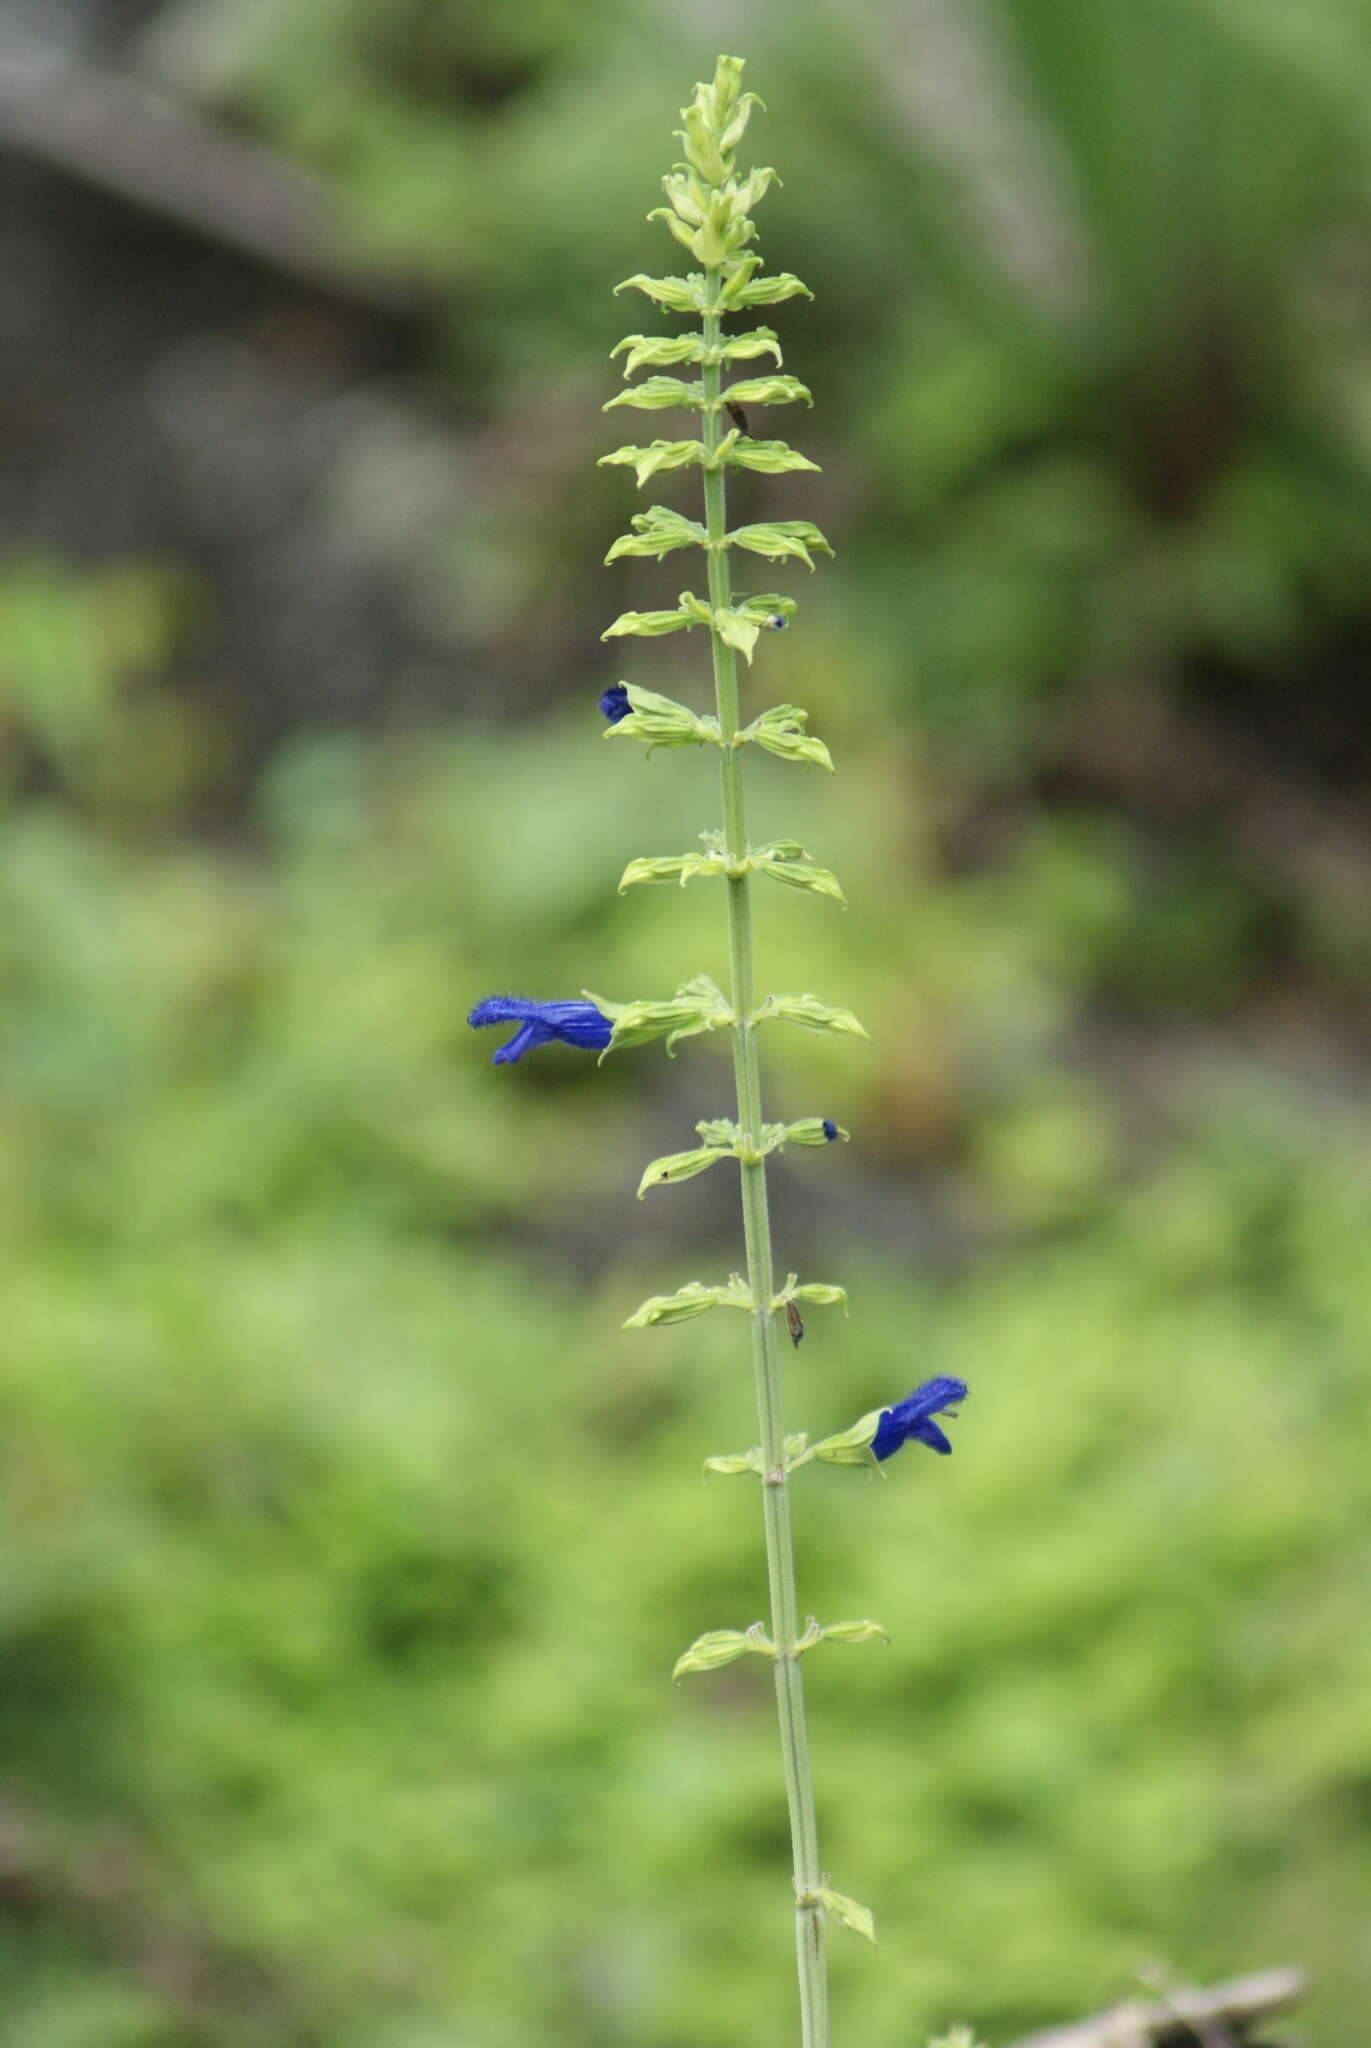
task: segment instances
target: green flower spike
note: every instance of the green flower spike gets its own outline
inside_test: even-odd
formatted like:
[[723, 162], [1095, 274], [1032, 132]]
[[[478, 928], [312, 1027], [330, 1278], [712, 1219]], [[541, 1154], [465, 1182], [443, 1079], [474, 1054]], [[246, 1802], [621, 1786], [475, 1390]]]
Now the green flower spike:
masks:
[[649, 752], [712, 747], [719, 766], [723, 825], [701, 832], [698, 847], [630, 858], [618, 889], [715, 884], [727, 910], [727, 986], [695, 973], [666, 996], [551, 1004], [494, 997], [472, 1014], [472, 1023], [532, 1017], [525, 1030], [600, 1049], [600, 1059], [660, 1040], [669, 1056], [681, 1041], [728, 1034], [736, 1093], [734, 1114], [699, 1119], [696, 1146], [653, 1159], [642, 1172], [637, 1195], [729, 1166], [739, 1173], [746, 1268], [718, 1284], [694, 1279], [644, 1300], [623, 1325], [637, 1331], [693, 1322], [719, 1308], [741, 1311], [749, 1328], [760, 1443], [705, 1459], [705, 1472], [759, 1483], [771, 1611], [748, 1628], [707, 1628], [674, 1663], [676, 1680], [756, 1657], [772, 1669], [790, 1827], [802, 2048], [829, 2048], [825, 1934], [830, 1920], [875, 1942], [871, 1910], [831, 1887], [820, 1862], [801, 1673], [802, 1659], [819, 1644], [856, 1645], [889, 1640], [873, 1619], [801, 1622], [792, 1537], [790, 1479], [805, 1465], [877, 1466], [911, 1435], [943, 1453], [952, 1448], [932, 1418], [967, 1390], [946, 1377], [820, 1441], [784, 1429], [784, 1377], [802, 1371], [803, 1309], [848, 1306], [842, 1286], [789, 1273], [777, 1287], [769, 1217], [767, 1160], [791, 1148], [818, 1151], [849, 1135], [830, 1115], [763, 1121], [758, 1027], [773, 1020], [853, 1040], [868, 1036], [855, 1014], [807, 992], [762, 992], [755, 985], [752, 934], [754, 881], [846, 904], [840, 881], [795, 839], [748, 840], [744, 804], [744, 766], [771, 775], [759, 757], [834, 771], [827, 745], [808, 731], [808, 712], [789, 701], [742, 713], [742, 686], [796, 619], [794, 596], [733, 590], [733, 564], [751, 559], [812, 571], [831, 546], [812, 519], [777, 517], [729, 527], [726, 495], [730, 472], [808, 478], [820, 465], [770, 432], [757, 413], [812, 404], [810, 388], [782, 367], [782, 345], [770, 326], [725, 327], [730, 317], [810, 294], [792, 273], [764, 273], [754, 217], [777, 178], [769, 167], [740, 168], [737, 158], [759, 98], [742, 89], [743, 60], [721, 55], [711, 80], [697, 86], [677, 131], [683, 155], [662, 180], [663, 201], [647, 216], [670, 236], [682, 275], [635, 274], [620, 284], [686, 324], [679, 333], [630, 333], [611, 352], [626, 380], [603, 411], [676, 415], [600, 458], [603, 467], [631, 469], [640, 489], [662, 475], [699, 473], [698, 516], [655, 503], [633, 515], [604, 558], [609, 565], [697, 552], [699, 572], [671, 607], [621, 610], [602, 638], [646, 641], [699, 630], [709, 639], [714, 701], [705, 711], [628, 681], [604, 685], [599, 701], [608, 739], [638, 741]]

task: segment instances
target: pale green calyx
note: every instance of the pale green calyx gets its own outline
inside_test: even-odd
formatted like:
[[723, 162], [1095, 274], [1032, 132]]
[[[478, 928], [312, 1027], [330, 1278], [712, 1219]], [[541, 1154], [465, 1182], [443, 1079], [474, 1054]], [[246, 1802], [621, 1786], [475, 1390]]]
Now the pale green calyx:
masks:
[[677, 277], [655, 278], [639, 272], [613, 288], [616, 294], [630, 288], [640, 290], [655, 301], [671, 310], [703, 312], [705, 303], [704, 278], [697, 273], [685, 278]]
[[871, 1910], [858, 1902], [826, 1886], [818, 1891], [818, 1900], [830, 1917], [852, 1931], [861, 1935], [874, 1946], [877, 1946], [874, 1919]]
[[717, 402], [725, 407], [731, 404], [753, 404], [768, 405], [797, 401], [812, 405], [812, 397], [808, 388], [796, 378], [786, 375], [767, 375], [740, 381], [725, 388]]
[[688, 384], [679, 379], [665, 376], [653, 376], [619, 394], [601, 406], [603, 412], [627, 405], [645, 410], [679, 407], [700, 408], [703, 402], [703, 387], [699, 381]]
[[[798, 471], [819, 472], [820, 466], [779, 440], [759, 440], [743, 438], [723, 452], [723, 456], [732, 466], [772, 475]], [[764, 554], [770, 553], [770, 549], [753, 545], [752, 551]], [[750, 545], [734, 535], [735, 544]], [[741, 529], [744, 534], [756, 529]], [[792, 522], [803, 526], [808, 522]]]
[[851, 1620], [825, 1625], [822, 1631], [824, 1639], [835, 1643], [854, 1644], [876, 1641], [889, 1644], [890, 1636], [883, 1626], [870, 1618]]
[[737, 1122], [730, 1119], [712, 1119], [698, 1121], [694, 1128], [703, 1143], [731, 1149], [738, 1142], [740, 1131]]
[[646, 745], [649, 755], [656, 749], [705, 744], [722, 745], [718, 719], [711, 714], [699, 715], [674, 700], [632, 684], [624, 684], [631, 710], [628, 714], [605, 727], [604, 737], [637, 739]]
[[846, 898], [835, 876], [829, 870], [813, 865], [807, 852], [802, 847], [792, 852], [782, 850], [793, 846], [794, 842], [776, 842], [772, 849], [760, 849], [750, 857], [750, 863], [756, 870], [785, 885], [829, 897], [846, 908]]
[[735, 735], [732, 745], [755, 743], [781, 758], [808, 766], [816, 764], [832, 774], [833, 764], [827, 745], [805, 731], [808, 714], [803, 708], [784, 703], [761, 714]]
[[[643, 366], [663, 367], [687, 363], [701, 363], [705, 357], [703, 334], [689, 333], [675, 336], [648, 336], [636, 334], [622, 338], [610, 352], [611, 359], [624, 351], [628, 352], [622, 372], [626, 378]], [[610, 401], [601, 410], [609, 410], [614, 401]]]
[[742, 548], [774, 561], [789, 558], [801, 560], [812, 572], [814, 565], [811, 551], [817, 550], [832, 557], [833, 550], [817, 527], [808, 520], [793, 520], [748, 525], [734, 530], [725, 537], [725, 545]]
[[604, 639], [629, 635], [656, 637], [680, 630], [689, 630], [696, 624], [709, 624], [713, 617], [710, 606], [691, 592], [682, 592], [675, 609], [646, 612], [631, 611], [621, 614], [600, 637]]
[[672, 1295], [649, 1297], [622, 1326], [625, 1330], [677, 1323], [692, 1319], [717, 1307], [733, 1307], [750, 1311], [754, 1303], [745, 1278], [734, 1272], [725, 1285], [708, 1285], [694, 1281], [687, 1283]]
[[768, 593], [748, 598], [739, 603], [716, 610], [712, 617], [724, 644], [738, 648], [750, 665], [761, 630], [779, 630], [790, 623], [797, 609], [795, 599], [774, 593]]
[[867, 1412], [847, 1430], [822, 1440], [810, 1447], [807, 1456], [821, 1462], [849, 1466], [879, 1466], [871, 1448], [885, 1409]]
[[812, 291], [792, 274], [787, 272], [754, 280], [748, 267], [757, 264], [760, 259], [748, 258], [724, 284], [721, 293], [721, 305], [727, 310], [778, 303], [797, 295], [813, 298]]
[[642, 1199], [646, 1192], [654, 1186], [677, 1183], [692, 1178], [711, 1167], [718, 1159], [731, 1156], [727, 1150], [714, 1147], [702, 1147], [671, 1155], [665, 1155], [649, 1163], [642, 1175], [637, 1191], [637, 1198]]
[[761, 1471], [760, 1453], [754, 1450], [746, 1453], [720, 1454], [705, 1459], [703, 1469], [708, 1472], [729, 1476], [738, 1476]]
[[[660, 471], [676, 469], [705, 460], [705, 450], [698, 440], [669, 441], [663, 439], [644, 446], [626, 445], [598, 459], [600, 466], [628, 465], [632, 467], [639, 487]], [[632, 548], [622, 548], [623, 553], [633, 552]]]
[[753, 1015], [753, 1023], [779, 1019], [816, 1032], [844, 1034], [869, 1039], [869, 1034], [853, 1013], [846, 1009], [825, 1004], [810, 993], [769, 994]]
[[669, 1055], [677, 1039], [730, 1026], [736, 1017], [716, 983], [708, 975], [699, 975], [680, 985], [672, 997], [615, 1004], [589, 991], [581, 992], [612, 1021], [611, 1041], [600, 1056], [599, 1065], [609, 1053], [664, 1037]]
[[631, 519], [632, 533], [616, 539], [605, 557], [606, 565], [624, 556], [651, 556], [660, 560], [666, 553], [685, 546], [707, 546], [707, 536], [703, 525], [665, 507], [655, 506]]
[[800, 1120], [785, 1127], [786, 1142], [809, 1147], [822, 1147], [833, 1142], [833, 1134], [844, 1142], [849, 1142], [850, 1135], [846, 1128], [832, 1123], [828, 1120], [815, 1117]]
[[775, 1645], [766, 1634], [763, 1623], [755, 1622], [746, 1631], [730, 1630], [710, 1631], [699, 1637], [677, 1661], [673, 1669], [673, 1681], [687, 1674], [715, 1669], [734, 1661], [741, 1656], [752, 1653], [775, 1659], [779, 1653]]

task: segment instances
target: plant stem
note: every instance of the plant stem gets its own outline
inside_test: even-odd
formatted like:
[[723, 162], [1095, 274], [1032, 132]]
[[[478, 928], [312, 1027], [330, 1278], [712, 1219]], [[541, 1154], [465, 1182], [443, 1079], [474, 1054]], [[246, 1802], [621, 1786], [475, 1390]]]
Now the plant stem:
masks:
[[[755, 1156], [741, 1161], [741, 1182], [756, 1394], [765, 1470], [762, 1492], [781, 1747], [790, 1819], [796, 1904], [796, 1936], [803, 2048], [828, 2048], [828, 2022], [824, 1924], [814, 1802], [797, 1640], [798, 1614], [788, 1480], [785, 1470], [781, 1341], [777, 1314], [772, 1308], [773, 1266], [765, 1165], [760, 1156], [762, 1113], [756, 1036], [749, 876], [726, 876], [736, 1092], [742, 1148]], [[741, 749], [730, 743], [739, 726], [736, 653], [714, 629], [712, 641], [716, 703], [722, 738], [722, 789], [727, 851], [735, 857], [746, 853]], [[720, 272], [708, 270], [704, 338], [702, 442], [711, 456], [720, 439]], [[710, 604], [716, 610], [731, 604], [723, 468], [705, 467], [704, 478]]]

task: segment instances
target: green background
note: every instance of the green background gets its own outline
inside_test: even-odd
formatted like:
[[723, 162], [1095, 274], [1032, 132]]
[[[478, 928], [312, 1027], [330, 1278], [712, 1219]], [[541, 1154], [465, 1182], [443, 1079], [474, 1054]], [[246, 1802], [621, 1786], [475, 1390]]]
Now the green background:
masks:
[[[651, 207], [677, 109], [722, 44], [771, 106], [747, 141], [785, 179], [759, 217], [765, 256], [815, 289], [770, 316], [815, 411], [766, 419], [823, 464], [823, 475], [748, 482], [747, 516], [817, 518], [837, 561], [757, 575], [800, 599], [797, 624], [759, 648], [746, 700], [807, 704], [839, 774], [748, 760], [753, 837], [797, 836], [842, 877], [852, 908], [758, 886], [760, 982], [852, 1006], [873, 1046], [777, 1030], [763, 1046], [770, 1113], [837, 1117], [853, 1144], [789, 1154], [773, 1174], [779, 1266], [848, 1286], [852, 1315], [816, 1310], [788, 1370], [789, 1424], [826, 1434], [941, 1371], [971, 1382], [949, 1462], [910, 1448], [879, 1477], [811, 1467], [795, 1483], [803, 1607], [882, 1620], [894, 1641], [806, 1659], [825, 1867], [877, 1913], [881, 1953], [834, 1931], [835, 2039], [905, 2047], [963, 2016], [995, 2046], [1163, 1979], [1307, 1964], [1310, 2048], [1354, 2042], [1371, 1993], [1371, 1641], [1368, 1637], [1371, 858], [1364, 672], [1371, 628], [1371, 20], [1365, 0], [1037, 0], [728, 9], [408, 0], [184, 4], [86, 13], [68, 60], [139, 80], [336, 194], [347, 289], [271, 276], [255, 324], [215, 291], [251, 262], [28, 159], [29, 192], [62, 194], [57, 241], [107, 320], [91, 329], [131, 438], [83, 479], [81, 412], [9, 425], [37, 480], [0, 553], [0, 1555], [0, 1980], [5, 2048], [728, 2048], [794, 2037], [785, 1829], [769, 1685], [751, 1661], [670, 1687], [671, 1661], [695, 1634], [764, 1612], [760, 1525], [750, 1481], [700, 1479], [701, 1459], [754, 1440], [742, 1319], [622, 1334], [638, 1300], [740, 1262], [726, 1173], [632, 1199], [640, 1166], [731, 1106], [726, 1051], [711, 1041], [595, 1062], [558, 1046], [500, 1071], [463, 1019], [484, 993], [652, 995], [725, 964], [718, 889], [613, 891], [629, 856], [686, 851], [718, 815], [711, 762], [601, 743], [596, 694], [618, 675], [706, 702], [701, 636], [598, 645], [618, 609], [672, 602], [693, 568], [599, 565], [635, 505], [623, 471], [598, 471], [619, 334], [677, 329], [614, 282], [673, 262]], [[185, 469], [139, 496], [124, 462], [165, 462], [172, 420]], [[190, 473], [237, 525], [196, 526]], [[688, 474], [649, 493], [690, 509]]]

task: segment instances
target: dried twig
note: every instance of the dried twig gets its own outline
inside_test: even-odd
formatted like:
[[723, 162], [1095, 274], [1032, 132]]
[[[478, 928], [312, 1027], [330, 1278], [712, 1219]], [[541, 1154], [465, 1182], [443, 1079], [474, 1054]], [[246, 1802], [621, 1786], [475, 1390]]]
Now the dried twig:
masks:
[[66, 60], [37, 68], [0, 43], [0, 147], [66, 172], [141, 208], [161, 215], [346, 301], [386, 314], [410, 317], [424, 310], [433, 295], [416, 281], [391, 275], [348, 251], [343, 203], [325, 180], [254, 141], [117, 72]]
[[1255, 2023], [1295, 2005], [1307, 1990], [1305, 1975], [1296, 1968], [1277, 1968], [1236, 1979], [1206, 1990], [1180, 1989], [1155, 2002], [1130, 2001], [1084, 2021], [1038, 2032], [1016, 2044], [1014, 2048], [1196, 2048], [1197, 2043], [1220, 2041], [1238, 2048]]

